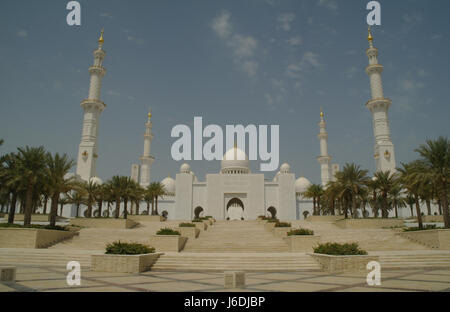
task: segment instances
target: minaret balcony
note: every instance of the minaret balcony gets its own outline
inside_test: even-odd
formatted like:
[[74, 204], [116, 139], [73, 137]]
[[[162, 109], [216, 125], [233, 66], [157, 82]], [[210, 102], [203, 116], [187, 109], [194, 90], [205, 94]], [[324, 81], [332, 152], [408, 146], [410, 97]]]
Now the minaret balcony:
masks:
[[319, 139], [328, 139], [328, 133], [324, 132], [326, 133], [320, 133], [318, 136]]
[[83, 109], [88, 110], [94, 108], [98, 109], [100, 112], [104, 110], [106, 108], [106, 104], [103, 102], [99, 100], [93, 99], [86, 99], [81, 102], [81, 107], [83, 107]]
[[320, 156], [316, 159], [318, 159], [318, 161], [321, 165], [328, 164], [330, 163], [332, 158], [330, 157], [332, 156]]
[[375, 65], [370, 65], [366, 67], [366, 72], [369, 76], [370, 75], [374, 73], [380, 73], [382, 72], [384, 67], [382, 65], [378, 64], [373, 64]]
[[91, 66], [90, 68], [89, 66], [89, 71], [91, 74], [95, 74], [104, 77], [106, 73], [106, 69], [104, 67], [100, 66]]
[[366, 106], [372, 113], [381, 109], [387, 111], [392, 103], [391, 99], [387, 98], [378, 98], [380, 99], [375, 99], [369, 100], [366, 104]]

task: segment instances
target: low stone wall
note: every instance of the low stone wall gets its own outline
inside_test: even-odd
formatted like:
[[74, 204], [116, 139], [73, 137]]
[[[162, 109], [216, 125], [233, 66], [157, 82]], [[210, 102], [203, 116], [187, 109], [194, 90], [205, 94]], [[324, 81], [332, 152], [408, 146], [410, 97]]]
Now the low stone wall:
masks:
[[0, 231], [0, 248], [46, 248], [51, 246], [64, 240], [71, 238], [80, 233], [73, 231], [62, 231], [54, 230], [38, 229], [16, 228], [2, 228]]
[[139, 224], [139, 223], [133, 220], [129, 219], [124, 219], [102, 218], [75, 218], [70, 220], [70, 224], [74, 226], [78, 226], [92, 228], [101, 228], [124, 229], [129, 229], [133, 228]]
[[339, 220], [344, 219], [344, 216], [333, 216], [329, 215], [331, 216], [308, 216], [306, 219], [306, 221], [313, 222], [333, 222]]
[[125, 273], [138, 273], [143, 272], [150, 271], [152, 266], [158, 259], [163, 253], [152, 253], [154, 254], [136, 255], [91, 255], [91, 270], [95, 272], [102, 272]]
[[[31, 219], [31, 221], [38, 222], [48, 222], [49, 220], [49, 215], [47, 214], [32, 214]], [[15, 214], [14, 217], [14, 221], [24, 221], [24, 214]], [[58, 222], [63, 221], [68, 219], [58, 216], [56, 218], [57, 223]], [[3, 218], [7, 219], [9, 218], [9, 214], [5, 214]]]
[[180, 252], [184, 247], [186, 243], [188, 238], [178, 235], [154, 235], [152, 238], [150, 243], [152, 247], [154, 247], [157, 251], [166, 252]]
[[274, 229], [276, 223], [274, 222], [268, 222], [264, 224], [264, 226], [265, 230], [266, 230], [270, 232]]
[[417, 243], [433, 248], [437, 249], [450, 250], [450, 230], [446, 229], [441, 230], [427, 230], [421, 231], [407, 232], [397, 233], [397, 234], [410, 240]]
[[200, 231], [198, 228], [194, 227], [178, 227], [174, 229], [179, 232], [180, 232], [182, 237], [186, 237], [189, 239], [196, 239], [199, 235]]
[[195, 227], [202, 231], [206, 231], [208, 227], [208, 225], [204, 222], [191, 222], [197, 226]]
[[129, 215], [128, 218], [129, 219], [136, 221], [149, 222], [163, 222], [165, 221], [164, 217], [157, 215]]
[[313, 254], [308, 254], [311, 256], [318, 262], [322, 270], [329, 273], [367, 272], [367, 264], [372, 261], [376, 261], [379, 262], [379, 256], [362, 255], [350, 256], [336, 256], [321, 254]]
[[436, 216], [424, 216], [423, 215], [422, 220], [424, 223], [437, 222], [444, 222], [444, 217], [442, 215], [438, 215]]
[[404, 224], [403, 220], [395, 219], [383, 219], [345, 219], [339, 220], [334, 222], [335, 225], [343, 229], [376, 229], [396, 227], [402, 227]]
[[274, 227], [272, 231], [275, 237], [287, 237], [287, 232], [290, 232], [292, 228], [290, 227]]
[[320, 236], [308, 235], [293, 235], [291, 236], [285, 237], [284, 240], [288, 245], [290, 249], [291, 252], [311, 252], [313, 251], [313, 247], [317, 246], [320, 241]]

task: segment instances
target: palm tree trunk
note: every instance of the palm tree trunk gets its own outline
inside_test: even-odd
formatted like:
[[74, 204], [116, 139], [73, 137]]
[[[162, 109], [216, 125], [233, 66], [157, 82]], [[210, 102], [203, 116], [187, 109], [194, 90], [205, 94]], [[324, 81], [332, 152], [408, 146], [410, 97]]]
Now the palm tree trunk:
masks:
[[352, 204], [353, 212], [353, 216], [356, 220], [357, 216], [357, 209], [356, 196], [352, 196]]
[[147, 201], [147, 215], [151, 214], [150, 213], [150, 201]]
[[421, 212], [420, 209], [419, 197], [416, 195], [414, 195], [416, 208], [418, 222], [419, 224], [419, 228], [422, 229], [423, 229], [423, 225]]
[[61, 203], [60, 206], [60, 215], [62, 218], [63, 212], [64, 203]]
[[440, 193], [440, 197], [442, 205], [443, 214], [444, 218], [444, 226], [446, 229], [450, 229], [450, 222], [449, 209], [447, 193], [447, 186], [444, 180], [441, 183]]
[[441, 200], [439, 199], [438, 198], [437, 203], [438, 203], [439, 215], [443, 215], [442, 208]]
[[137, 216], [138, 216], [140, 212], [140, 209], [139, 204], [140, 204], [137, 200], [135, 204], [136, 206], [136, 207], [135, 211]]
[[155, 215], [154, 204], [154, 196], [152, 199], [152, 215]]
[[120, 215], [120, 199], [118, 199], [120, 198], [116, 199], [116, 207], [115, 218], [118, 219]]
[[431, 202], [428, 198], [427, 200], [425, 200], [427, 208], [427, 213], [430, 217], [432, 215], [431, 208]]
[[395, 211], [395, 217], [398, 218], [398, 209], [397, 204], [394, 205]]
[[128, 199], [126, 198], [124, 198], [124, 219], [127, 219], [128, 211], [127, 212], [127, 207]]
[[98, 204], [99, 210], [98, 208], [99, 216], [100, 217], [102, 217], [102, 210], [103, 200], [99, 200]]
[[43, 214], [45, 215], [47, 212], [48, 197], [50, 196], [46, 195], [44, 198]]
[[158, 210], [158, 196], [156, 196], [156, 202], [155, 211], [155, 215], [159, 215]]
[[31, 184], [29, 184], [27, 188], [26, 197], [25, 207], [24, 212], [24, 225], [30, 225], [31, 223], [32, 202], [33, 189], [33, 185]]
[[80, 204], [77, 204], [76, 207], [76, 218], [80, 217], [79, 216], [79, 212]]
[[59, 194], [55, 194], [54, 196], [53, 194], [51, 201], [50, 216], [49, 220], [50, 222], [50, 226], [55, 226], [56, 224], [56, 217], [58, 208]]
[[315, 216], [317, 215], [316, 204], [316, 197], [313, 197], [313, 215]]
[[8, 219], [8, 223], [13, 224], [14, 222], [15, 213], [16, 209], [17, 197], [17, 193], [14, 192], [12, 195], [12, 197], [10, 205]]

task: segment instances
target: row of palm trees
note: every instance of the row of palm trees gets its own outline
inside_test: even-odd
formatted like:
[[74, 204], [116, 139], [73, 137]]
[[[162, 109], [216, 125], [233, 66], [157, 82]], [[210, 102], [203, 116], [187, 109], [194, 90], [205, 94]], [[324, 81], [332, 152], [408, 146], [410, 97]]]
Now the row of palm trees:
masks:
[[[76, 204], [78, 217], [81, 204], [87, 206], [85, 217], [93, 217], [93, 207], [97, 206], [96, 216], [109, 216], [110, 207], [114, 202], [116, 207], [114, 217], [119, 218], [121, 202], [124, 204], [123, 217], [127, 219], [129, 202], [135, 204], [135, 213], [139, 215], [139, 204], [142, 200], [147, 202], [147, 214], [150, 214], [150, 204], [152, 208], [151, 214], [158, 214], [158, 198], [165, 195], [165, 190], [162, 184], [157, 182], [153, 183], [144, 189], [128, 177], [122, 176], [116, 176], [102, 185], [93, 180], [86, 182], [80, 180], [68, 174], [75, 163], [67, 155], [51, 154], [42, 147], [27, 147], [18, 149], [17, 153], [11, 153], [0, 157], [0, 201], [1, 211], [9, 210], [8, 222], [13, 223], [18, 203], [20, 203], [20, 212], [24, 213], [24, 225], [29, 225], [31, 221], [31, 215], [36, 212], [38, 208], [43, 207], [43, 213], [47, 215], [47, 206], [50, 199], [50, 225], [55, 226], [58, 209], [58, 205], [61, 205], [61, 211], [64, 204]], [[103, 203], [107, 203], [107, 211], [102, 213]], [[0, 139], [0, 145], [4, 142]]]
[[358, 218], [361, 213], [363, 217], [368, 217], [370, 213], [366, 210], [369, 206], [375, 218], [376, 217], [388, 218], [390, 211], [394, 210], [396, 218], [399, 210], [408, 206], [411, 210], [411, 216], [414, 216], [414, 207], [418, 219], [419, 227], [423, 229], [422, 214], [420, 207], [421, 202], [426, 203], [428, 215], [431, 215], [431, 205], [434, 201], [438, 206], [440, 214], [444, 216], [445, 228], [450, 228], [449, 216], [450, 160], [450, 142], [448, 138], [440, 137], [436, 140], [430, 140], [415, 150], [419, 155], [419, 159], [408, 163], [402, 163], [395, 173], [389, 171], [385, 172], [376, 172], [372, 179], [368, 175], [368, 171], [354, 164], [346, 164], [341, 171], [336, 173], [335, 180], [324, 187], [320, 185], [311, 185], [302, 195], [313, 200], [313, 215], [333, 215], [337, 213], [348, 218], [349, 214], [354, 218]]

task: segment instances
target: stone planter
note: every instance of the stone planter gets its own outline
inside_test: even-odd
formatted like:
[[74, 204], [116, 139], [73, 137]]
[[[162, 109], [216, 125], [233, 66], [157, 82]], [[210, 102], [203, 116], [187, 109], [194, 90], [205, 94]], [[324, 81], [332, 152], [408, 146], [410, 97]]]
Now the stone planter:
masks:
[[312, 252], [314, 247], [320, 242], [320, 236], [310, 235], [291, 235], [293, 236], [288, 236], [284, 238], [284, 240], [288, 245], [290, 249], [291, 252]]
[[306, 219], [306, 221], [313, 222], [334, 222], [346, 218], [343, 216], [333, 216], [329, 215], [331, 216], [308, 216]]
[[291, 231], [292, 228], [290, 227], [274, 227], [272, 233], [273, 233], [275, 237], [287, 237], [287, 233]]
[[202, 231], [206, 231], [208, 227], [208, 225], [204, 222], [191, 222], [197, 226], [195, 227]]
[[0, 248], [46, 248], [51, 246], [64, 240], [71, 238], [76, 235], [79, 235], [79, 233], [74, 231], [64, 231], [40, 229], [24, 228], [0, 228]]
[[91, 255], [91, 270], [95, 272], [127, 273], [138, 273], [143, 272], [150, 271], [152, 266], [158, 259], [162, 253], [151, 253], [153, 254], [133, 255], [111, 255], [107, 254], [103, 255]]
[[443, 229], [441, 230], [429, 230], [409, 232], [396, 233], [399, 235], [408, 239], [412, 241], [435, 249], [450, 250], [450, 229]]
[[180, 252], [184, 247], [186, 243], [188, 238], [178, 235], [154, 235], [152, 238], [151, 242], [151, 246], [155, 248], [157, 251], [166, 252]]
[[264, 228], [268, 231], [271, 232], [274, 228], [276, 223], [274, 222], [267, 222], [264, 224]]
[[343, 229], [378, 229], [396, 227], [401, 227], [404, 225], [404, 221], [400, 219], [384, 219], [378, 218], [380, 219], [344, 219], [334, 222], [335, 225]]
[[439, 215], [435, 216], [424, 216], [422, 217], [422, 221], [425, 223], [439, 222], [443, 223], [444, 221], [444, 219], [442, 215]]
[[308, 254], [313, 257], [320, 265], [322, 270], [329, 273], [344, 273], [363, 272], [367, 272], [367, 264], [372, 261], [376, 261], [379, 262], [379, 256], [362, 255], [342, 256], [338, 256], [310, 253], [312, 254]]
[[139, 223], [130, 219], [125, 219], [103, 218], [75, 218], [70, 220], [70, 224], [74, 226], [78, 226], [92, 228], [100, 228], [121, 229], [129, 229], [133, 228], [139, 224]]
[[[49, 220], [49, 215], [47, 214], [32, 214], [31, 219], [31, 221], [38, 222], [48, 222]], [[14, 221], [24, 221], [24, 214], [15, 214], [14, 217]], [[58, 216], [56, 218], [56, 222], [67, 220], [68, 219]], [[5, 214], [3, 218], [8, 219], [9, 215], [10, 214]]]
[[196, 239], [199, 235], [200, 231], [198, 228], [194, 227], [179, 227], [175, 229], [176, 231], [180, 232], [182, 237], [186, 237], [189, 239]]

